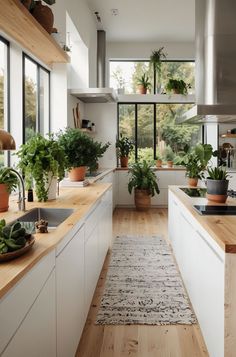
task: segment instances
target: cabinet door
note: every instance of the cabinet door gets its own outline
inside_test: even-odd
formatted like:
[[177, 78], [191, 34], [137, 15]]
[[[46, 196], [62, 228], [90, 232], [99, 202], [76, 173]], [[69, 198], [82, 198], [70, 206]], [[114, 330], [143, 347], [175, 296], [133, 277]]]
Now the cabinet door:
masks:
[[85, 322], [84, 301], [84, 227], [83, 225], [56, 259], [56, 271], [57, 293], [57, 356], [62, 357], [73, 357], [75, 354], [83, 328]]
[[119, 171], [118, 174], [118, 191], [117, 204], [120, 205], [134, 205], [134, 193], [132, 192], [131, 196], [128, 191], [128, 185], [129, 175], [127, 171]]
[[229, 172], [229, 189], [231, 189], [236, 190], [236, 173], [233, 173]]
[[55, 293], [55, 270], [53, 270], [43, 288], [28, 312], [25, 318], [2, 355], [4, 357], [43, 357], [41, 356], [50, 357], [56, 356], [56, 311], [55, 300], [56, 302]]

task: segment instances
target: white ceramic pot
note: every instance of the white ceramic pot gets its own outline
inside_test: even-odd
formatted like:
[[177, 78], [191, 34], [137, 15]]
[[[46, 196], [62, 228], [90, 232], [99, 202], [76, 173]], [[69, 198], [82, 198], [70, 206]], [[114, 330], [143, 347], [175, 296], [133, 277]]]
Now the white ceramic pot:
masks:
[[53, 176], [49, 174], [48, 185], [46, 186], [46, 190], [48, 187], [48, 200], [52, 200], [56, 199], [57, 191], [57, 177], [55, 176], [51, 177]]

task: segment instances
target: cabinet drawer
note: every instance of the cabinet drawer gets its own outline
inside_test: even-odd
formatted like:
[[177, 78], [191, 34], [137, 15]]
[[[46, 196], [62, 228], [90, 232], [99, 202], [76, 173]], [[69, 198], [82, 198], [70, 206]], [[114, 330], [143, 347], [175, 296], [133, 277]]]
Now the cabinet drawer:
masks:
[[99, 202], [97, 206], [94, 209], [88, 216], [85, 221], [85, 240], [89, 237], [95, 227], [98, 223], [98, 219], [101, 202]]
[[55, 265], [55, 251], [53, 251], [45, 257], [33, 268], [11, 289], [9, 293], [0, 300], [0, 322], [1, 320], [0, 329], [0, 354], [16, 331], [37, 297]]

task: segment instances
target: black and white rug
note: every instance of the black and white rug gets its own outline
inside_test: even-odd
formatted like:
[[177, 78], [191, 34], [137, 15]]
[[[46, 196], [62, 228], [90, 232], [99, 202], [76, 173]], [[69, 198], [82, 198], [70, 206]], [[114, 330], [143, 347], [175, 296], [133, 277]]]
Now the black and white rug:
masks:
[[173, 258], [171, 250], [167, 243], [163, 238], [157, 237], [136, 237], [120, 236], [115, 239], [112, 251], [112, 256], [107, 275], [105, 288], [97, 318], [96, 324], [139, 324], [158, 325], [181, 324], [193, 324], [197, 322], [195, 315], [191, 307], [180, 276]]

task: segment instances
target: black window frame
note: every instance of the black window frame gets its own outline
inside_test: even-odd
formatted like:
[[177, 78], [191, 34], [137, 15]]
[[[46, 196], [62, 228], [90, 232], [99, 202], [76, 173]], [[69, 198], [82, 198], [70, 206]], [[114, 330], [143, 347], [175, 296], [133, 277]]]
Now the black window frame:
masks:
[[26, 135], [25, 130], [25, 60], [27, 59], [34, 63], [37, 67], [37, 126], [39, 134], [40, 132], [40, 69], [48, 73], [49, 85], [49, 134], [51, 131], [51, 75], [50, 71], [39, 63], [34, 59], [27, 54], [23, 52], [22, 55], [22, 98], [23, 104], [22, 108], [23, 108], [22, 129], [22, 141], [24, 145], [25, 143], [25, 139]]
[[[157, 159], [156, 154], [156, 136], [157, 132], [156, 121], [156, 113], [157, 105], [170, 104], [196, 104], [193, 102], [184, 102], [180, 102], [175, 102], [125, 102], [118, 102], [117, 105], [117, 136], [119, 139], [120, 135], [120, 124], [119, 126], [120, 111], [119, 106], [122, 105], [134, 105], [135, 109], [135, 157], [135, 161], [139, 160], [138, 159], [138, 105], [152, 105], [154, 106], [153, 111], [153, 136], [154, 134], [153, 141], [153, 148], [154, 158], [152, 159], [156, 160]], [[204, 125], [200, 124], [202, 125], [198, 125], [201, 127], [201, 141], [203, 144], [204, 136]], [[118, 158], [117, 160], [117, 165], [118, 163]]]
[[[11, 123], [10, 119], [11, 115], [10, 110], [10, 71], [10, 42], [2, 36], [0, 34], [0, 41], [4, 43], [7, 47], [7, 88], [6, 94], [7, 96], [7, 103], [6, 114], [7, 118], [6, 123], [6, 131], [10, 132], [11, 128]], [[7, 151], [7, 164], [9, 167], [10, 163], [10, 153], [11, 152]]]

